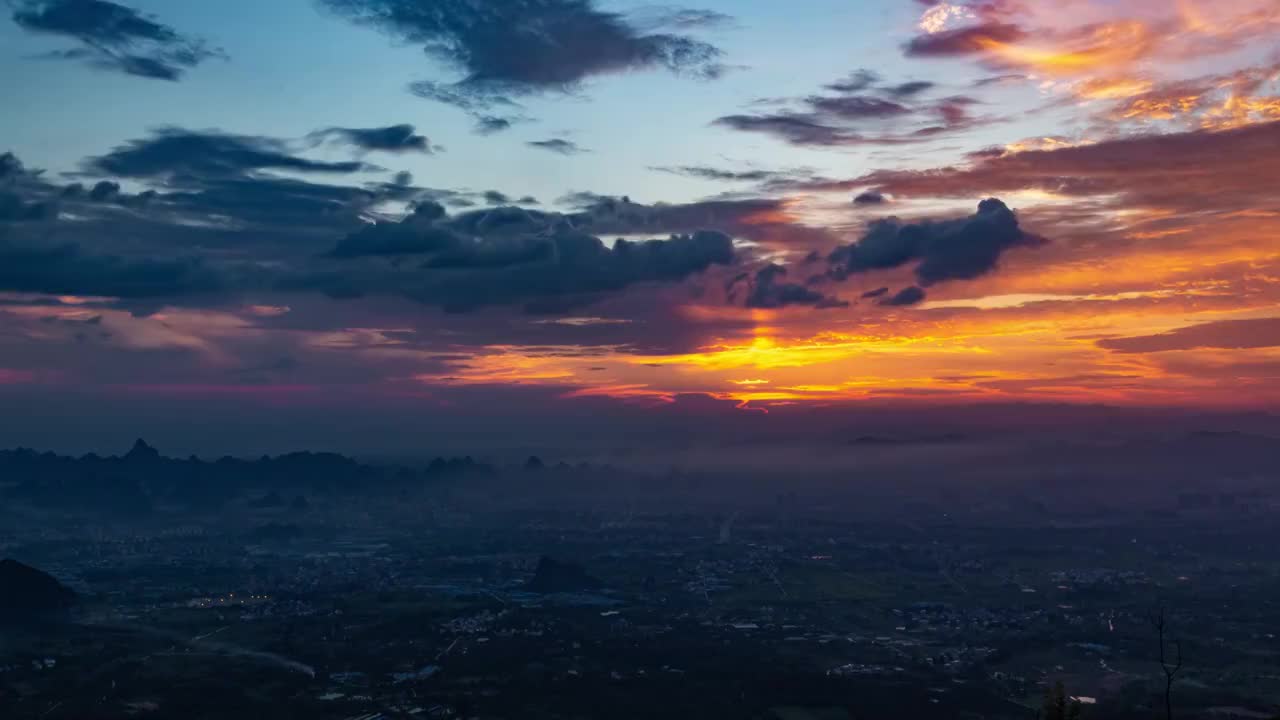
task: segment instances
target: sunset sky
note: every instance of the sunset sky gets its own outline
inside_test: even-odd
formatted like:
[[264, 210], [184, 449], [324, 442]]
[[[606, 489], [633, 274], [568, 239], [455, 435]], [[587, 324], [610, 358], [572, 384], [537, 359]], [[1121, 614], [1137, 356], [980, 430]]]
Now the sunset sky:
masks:
[[803, 417], [1019, 404], [1263, 412], [1280, 408], [1280, 7], [1276, 0], [801, 0], [711, 0], [689, 8], [614, 0], [129, 0], [13, 0], [0, 30], [0, 253], [0, 444], [92, 445], [148, 431], [197, 451], [256, 437], [255, 449], [329, 443], [351, 450], [427, 446], [450, 434], [637, 436], [678, 416], [733, 422], [765, 435]]

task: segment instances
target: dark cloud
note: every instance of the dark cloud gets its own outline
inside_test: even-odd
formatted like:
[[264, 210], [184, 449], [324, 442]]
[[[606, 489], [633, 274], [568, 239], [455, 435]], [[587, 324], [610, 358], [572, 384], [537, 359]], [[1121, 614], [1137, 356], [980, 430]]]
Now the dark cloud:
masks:
[[897, 102], [881, 98], [862, 95], [845, 95], [841, 96], [810, 96], [806, 101], [808, 105], [818, 112], [828, 117], [850, 120], [873, 118], [888, 118], [912, 113], [911, 109]]
[[651, 170], [682, 176], [715, 181], [728, 182], [763, 182], [771, 180], [781, 175], [791, 177], [789, 173], [782, 173], [775, 171], [761, 170], [732, 171], [706, 166], [680, 166], [676, 167], [650, 167]]
[[879, 297], [887, 294], [889, 291], [889, 287], [881, 287], [876, 289], [862, 293], [861, 297], [864, 299], [869, 299]]
[[[429, 225], [415, 220], [378, 240], [387, 244], [392, 236], [399, 244], [395, 249], [430, 255], [421, 268], [405, 269], [373, 264], [300, 274], [283, 282], [281, 289], [318, 290], [339, 298], [375, 294], [395, 294], [458, 313], [485, 306], [522, 303], [529, 312], [559, 312], [600, 300], [601, 296], [641, 283], [677, 282], [715, 265], [726, 265], [734, 261], [733, 241], [723, 233], [708, 231], [638, 242], [619, 240], [610, 247], [598, 238], [559, 222], [549, 233], [527, 234], [518, 222], [496, 222], [489, 226], [489, 234], [476, 236], [440, 235], [435, 233], [448, 227], [485, 225], [474, 218]], [[374, 253], [335, 253], [335, 258]], [[349, 245], [357, 242], [354, 236], [342, 241]]]
[[0, 222], [26, 222], [53, 219], [57, 214], [57, 206], [51, 202], [45, 201], [25, 201], [21, 195], [16, 193], [0, 190]]
[[471, 241], [458, 242], [450, 249], [435, 255], [423, 265], [427, 268], [498, 268], [551, 260], [556, 250], [555, 244], [542, 238], [520, 237], [498, 237], [479, 242]]
[[16, 4], [12, 18], [17, 25], [30, 32], [68, 37], [78, 41], [82, 45], [77, 49], [52, 53], [49, 57], [87, 62], [94, 66], [143, 77], [173, 81], [179, 79], [185, 71], [211, 58], [221, 56], [221, 51], [211, 48], [201, 39], [185, 35], [132, 8], [103, 0], [26, 0]]
[[918, 36], [909, 41], [905, 47], [905, 52], [908, 56], [919, 57], [943, 57], [981, 53], [989, 49], [992, 43], [1013, 43], [1025, 37], [1025, 32], [1015, 25], [993, 22]]
[[84, 167], [91, 172], [121, 177], [181, 180], [185, 177], [232, 177], [259, 170], [286, 170], [290, 171], [347, 174], [367, 169], [363, 163], [350, 161], [338, 162], [325, 162], [306, 159], [291, 153], [286, 142], [267, 137], [234, 135], [213, 131], [194, 131], [168, 126], [156, 131], [148, 138], [131, 141], [114, 149], [108, 154], [87, 160]]
[[794, 305], [806, 305], [824, 309], [828, 308], [847, 307], [848, 303], [828, 296], [801, 284], [780, 281], [788, 274], [786, 268], [780, 265], [771, 263], [758, 271], [755, 275], [746, 298], [745, 306], [753, 308], [779, 308]]
[[868, 89], [882, 81], [880, 75], [868, 69], [858, 69], [843, 79], [823, 86], [828, 90], [840, 93], [857, 93]]
[[601, 294], [617, 291], [638, 283], [678, 281], [714, 265], [730, 264], [735, 258], [731, 238], [722, 232], [704, 231], [639, 242], [619, 240], [611, 247], [574, 224], [589, 226], [592, 218], [586, 214], [568, 215], [508, 206], [462, 213], [450, 218], [439, 205], [421, 205], [403, 221], [370, 225], [342, 239], [328, 255], [334, 259], [422, 256], [426, 259], [415, 268], [360, 266], [304, 275], [289, 281], [295, 287], [320, 290], [339, 297], [391, 293], [458, 312], [488, 305], [522, 303], [541, 312], [554, 312], [597, 301]]
[[1002, 254], [1009, 248], [1039, 244], [1042, 240], [1021, 230], [1015, 214], [1002, 201], [993, 198], [981, 201], [976, 213], [966, 218], [938, 221], [928, 220], [905, 224], [894, 217], [873, 222], [864, 236], [855, 243], [836, 249], [829, 258], [836, 277], [876, 270], [895, 268], [916, 261], [914, 272], [920, 285], [925, 287], [941, 282], [979, 277], [995, 269]]
[[507, 205], [511, 203], [511, 198], [502, 192], [494, 190], [488, 190], [483, 195], [484, 199], [487, 203], [495, 205]]
[[973, 87], [985, 87], [993, 85], [999, 85], [1017, 82], [1021, 82], [1029, 79], [1027, 76], [1015, 73], [1006, 73], [982, 78], [973, 82]]
[[916, 304], [920, 302], [924, 299], [926, 294], [924, 290], [916, 286], [909, 286], [892, 295], [881, 300], [879, 304], [886, 306], [907, 306]]
[[[474, 132], [481, 135], [490, 135], [508, 130], [517, 123], [529, 120], [521, 114], [523, 107], [499, 91], [476, 88], [467, 89], [431, 81], [417, 81], [409, 85], [409, 92], [417, 97], [454, 106], [464, 111], [472, 117], [475, 123]], [[496, 107], [504, 110], [504, 114], [495, 114]]]
[[[633, 286], [680, 282], [713, 266], [738, 262], [732, 237], [769, 238], [771, 232], [806, 233], [786, 217], [783, 201], [765, 198], [646, 205], [619, 198], [581, 193], [572, 211], [558, 212], [509, 206], [506, 194], [439, 191], [414, 186], [411, 175], [363, 185], [324, 184], [269, 173], [316, 167], [292, 153], [290, 143], [264, 138], [167, 130], [85, 161], [87, 171], [144, 181], [159, 189], [132, 196], [114, 180], [69, 187], [47, 184], [12, 156], [0, 161], [5, 176], [0, 189], [20, 199], [22, 212], [7, 210], [6, 214], [33, 218], [36, 200], [66, 204], [69, 220], [39, 225], [8, 222], [3, 290], [107, 296], [148, 303], [147, 309], [233, 294], [320, 293], [336, 298], [374, 297], [405, 298], [456, 312], [486, 306], [521, 305], [531, 312], [558, 313], [618, 296]], [[776, 282], [777, 303], [835, 306], [839, 300], [811, 297]], [[381, 221], [388, 200], [411, 204], [414, 212], [398, 222]], [[444, 205], [481, 199], [504, 205], [450, 215]], [[200, 261], [173, 257], [174, 239], [199, 250]], [[602, 236], [670, 237], [659, 240], [601, 241]], [[96, 253], [84, 252], [92, 238]]]
[[41, 171], [28, 169], [18, 157], [11, 152], [0, 153], [0, 222], [11, 223], [24, 223], [55, 219], [58, 215], [60, 195], [53, 187], [43, 180]]
[[476, 116], [475, 133], [485, 135], [493, 134], [507, 130], [511, 128], [514, 122], [512, 118], [488, 115]]
[[548, 139], [528, 142], [528, 146], [537, 148], [564, 155], [571, 155], [589, 152], [572, 141], [559, 138]]
[[853, 202], [856, 205], [878, 205], [886, 203], [887, 199], [882, 193], [875, 191], [864, 191], [854, 197]]
[[1280, 317], [1217, 321], [1180, 328], [1169, 332], [1153, 335], [1104, 339], [1097, 342], [1098, 346], [1121, 353], [1150, 353], [1201, 348], [1240, 349], [1280, 347]]
[[111, 181], [104, 180], [95, 184], [88, 194], [90, 200], [96, 202], [105, 202], [117, 199], [120, 195], [121, 188], [119, 184]]
[[568, 215], [575, 226], [599, 234], [640, 234], [681, 233], [704, 229], [720, 230], [731, 235], [765, 244], [792, 246], [829, 246], [837, 240], [829, 229], [803, 225], [789, 216], [785, 199], [771, 198], [715, 199], [679, 204], [645, 204], [633, 202], [627, 197], [603, 196], [591, 193], [578, 193], [560, 200], [578, 210]]
[[[163, 128], [144, 138], [132, 140], [103, 155], [86, 159], [82, 165], [85, 174], [135, 179], [153, 184], [156, 189], [137, 195], [122, 194], [114, 180], [102, 180], [86, 196], [92, 202], [136, 208], [148, 207], [148, 217], [158, 221], [179, 222], [193, 221], [218, 226], [270, 226], [285, 234], [327, 229], [334, 233], [348, 232], [361, 215], [389, 200], [408, 202], [424, 197], [452, 198], [452, 192], [415, 187], [411, 174], [399, 173], [389, 182], [370, 182], [359, 185], [326, 184], [278, 176], [274, 172], [347, 175], [374, 168], [358, 161], [325, 162], [306, 158], [294, 153], [294, 143], [269, 137], [236, 135], [217, 131], [194, 131], [178, 128]], [[364, 130], [339, 129], [320, 131], [321, 135], [338, 133], [366, 146], [398, 147], [419, 145], [409, 126]], [[64, 190], [64, 197], [82, 197], [83, 189], [75, 185]]]
[[45, 185], [43, 170], [28, 168], [13, 152], [6, 152], [0, 155], [0, 187], [15, 188], [24, 186]]
[[859, 71], [844, 80], [824, 86], [835, 95], [811, 95], [792, 101], [791, 106], [769, 113], [727, 115], [716, 119], [714, 124], [740, 131], [762, 133], [798, 146], [894, 145], [923, 142], [942, 134], [965, 130], [981, 122], [997, 122], [1000, 118], [975, 118], [967, 109], [978, 102], [974, 98], [959, 96], [930, 100], [919, 97], [935, 85], [924, 81], [906, 82], [894, 85], [880, 85], [880, 77], [868, 71]]
[[572, 220], [559, 214], [511, 206], [504, 206], [488, 209], [462, 213], [452, 218], [444, 219], [442, 223], [453, 231], [469, 237], [482, 237], [528, 235], [547, 235], [553, 231], [557, 225], [566, 224], [572, 225]]
[[275, 255], [319, 250], [316, 244], [331, 245], [333, 238], [362, 226], [361, 218], [387, 201], [411, 202], [426, 197], [452, 198], [451, 192], [412, 187], [410, 178], [398, 178], [396, 182], [358, 185], [322, 184], [252, 172], [224, 175], [224, 165], [219, 164], [213, 177], [186, 173], [140, 178], [159, 187], [129, 194], [114, 180], [102, 180], [86, 188], [81, 182], [63, 186], [46, 182], [38, 172], [26, 171], [0, 182], [0, 213], [9, 221], [58, 220], [40, 225], [29, 224], [20, 232], [10, 227], [9, 238], [25, 243], [34, 240], [37, 245], [76, 244], [103, 252], [168, 254], [176, 242], [242, 258], [273, 261]]
[[346, 128], [334, 127], [315, 133], [319, 137], [335, 138], [366, 151], [378, 151], [396, 153], [414, 152], [432, 155], [434, 149], [427, 137], [415, 133], [414, 125], [407, 124], [398, 124], [390, 126], [377, 128]]
[[405, 190], [396, 186], [376, 186], [369, 188], [315, 183], [287, 178], [263, 177], [255, 176], [192, 180], [185, 183], [189, 188], [156, 196], [152, 204], [157, 211], [168, 210], [182, 217], [210, 219], [225, 218], [242, 222], [275, 227], [296, 233], [311, 229], [339, 229], [347, 222], [355, 222], [359, 214], [382, 201], [400, 196]]
[[[0, 183], [0, 213], [11, 223], [26, 221], [21, 229], [11, 225], [7, 236], [14, 241], [44, 247], [75, 243], [99, 253], [166, 257], [176, 244], [198, 248], [215, 263], [252, 262], [281, 267], [331, 248], [336, 239], [364, 227], [392, 202], [410, 204], [428, 199], [440, 202], [464, 199], [460, 192], [414, 187], [411, 176], [396, 177], [393, 181], [358, 184], [327, 184], [239, 169], [264, 165], [295, 165], [289, 159], [250, 157], [251, 161], [237, 162], [215, 152], [212, 160], [203, 155], [142, 162], [114, 154], [106, 165], [137, 174], [157, 188], [133, 194], [125, 192], [115, 180], [103, 180], [88, 187], [78, 182], [63, 187], [43, 181], [39, 173], [26, 171]], [[36, 220], [59, 220], [47, 223], [31, 223]]]
[[115, 297], [128, 299], [170, 297], [213, 292], [223, 288], [223, 281], [214, 271], [196, 260], [152, 260], [130, 261], [118, 257], [87, 255], [78, 246], [68, 245], [48, 248], [19, 246], [0, 240], [0, 288], [7, 291]]
[[928, 81], [909, 81], [884, 88], [885, 92], [894, 97], [904, 98], [913, 96], [922, 93], [935, 87], [935, 83]]
[[742, 114], [723, 116], [714, 120], [715, 124], [735, 130], [768, 134], [795, 145], [833, 146], [858, 143], [864, 139], [862, 135], [825, 123], [816, 114], [796, 113], [782, 113], [770, 115], [750, 115]]
[[412, 214], [398, 222], [379, 222], [365, 227], [341, 239], [330, 253], [333, 257], [348, 258], [371, 256], [412, 255], [437, 252], [456, 247], [461, 241], [461, 237], [447, 227], [440, 226], [435, 223], [444, 217], [444, 209], [440, 205], [428, 202], [417, 205]]
[[[971, 120], [969, 108], [979, 102], [974, 99], [966, 96], [953, 96], [939, 101], [933, 109], [944, 123], [941, 127], [933, 126], [940, 130], [957, 127], [967, 126]], [[936, 131], [932, 127], [926, 131]]]
[[0, 181], [7, 181], [25, 174], [26, 170], [21, 160], [13, 152], [6, 152], [0, 155]]
[[370, 26], [402, 41], [423, 46], [425, 53], [461, 71], [464, 77], [453, 85], [417, 88], [414, 92], [472, 110], [510, 103], [509, 97], [570, 90], [593, 76], [661, 66], [676, 73], [715, 78], [721, 71], [719, 49], [687, 35], [663, 32], [645, 33], [620, 15], [597, 8], [594, 0], [492, 0], [482, 3], [466, 0], [319, 0], [324, 6], [355, 23]]

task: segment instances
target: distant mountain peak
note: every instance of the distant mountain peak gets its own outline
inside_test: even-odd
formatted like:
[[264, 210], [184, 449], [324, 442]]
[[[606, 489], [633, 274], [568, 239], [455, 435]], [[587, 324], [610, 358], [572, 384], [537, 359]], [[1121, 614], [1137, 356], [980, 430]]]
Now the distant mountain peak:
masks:
[[143, 438], [138, 438], [133, 445], [130, 451], [126, 454], [125, 458], [130, 460], [157, 459], [160, 457], [160, 452], [150, 445]]
[[590, 575], [580, 566], [572, 563], [559, 561], [551, 557], [543, 556], [539, 561], [533, 577], [526, 583], [526, 589], [533, 592], [544, 593], [578, 592], [598, 589], [604, 585], [601, 581]]

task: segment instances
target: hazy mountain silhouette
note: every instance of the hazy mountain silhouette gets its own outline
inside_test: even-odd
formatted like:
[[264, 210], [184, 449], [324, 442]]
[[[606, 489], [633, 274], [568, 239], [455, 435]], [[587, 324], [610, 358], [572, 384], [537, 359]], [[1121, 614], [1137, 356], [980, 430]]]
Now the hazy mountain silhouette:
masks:
[[539, 561], [534, 575], [526, 585], [526, 590], [541, 593], [579, 592], [599, 589], [603, 586], [602, 582], [589, 574], [581, 566], [571, 563], [559, 561], [543, 555]]

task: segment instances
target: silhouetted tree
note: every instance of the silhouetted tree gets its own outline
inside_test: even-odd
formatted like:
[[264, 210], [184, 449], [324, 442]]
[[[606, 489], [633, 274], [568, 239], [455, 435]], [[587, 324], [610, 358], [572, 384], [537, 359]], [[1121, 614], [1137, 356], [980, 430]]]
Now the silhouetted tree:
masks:
[[1159, 648], [1159, 661], [1165, 677], [1164, 699], [1166, 712], [1166, 720], [1172, 720], [1173, 716], [1172, 703], [1172, 687], [1176, 676], [1181, 670], [1183, 666], [1183, 658], [1180, 641], [1173, 641], [1173, 648], [1176, 653], [1176, 658], [1168, 658], [1167, 646], [1168, 622], [1164, 606], [1159, 606], [1150, 613], [1150, 621], [1157, 633]]

